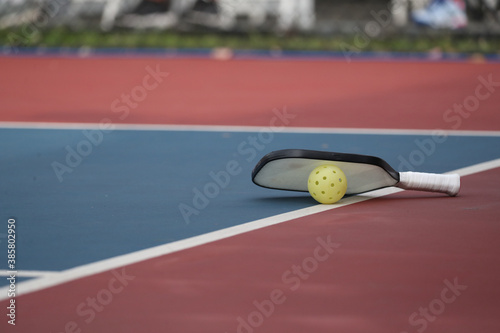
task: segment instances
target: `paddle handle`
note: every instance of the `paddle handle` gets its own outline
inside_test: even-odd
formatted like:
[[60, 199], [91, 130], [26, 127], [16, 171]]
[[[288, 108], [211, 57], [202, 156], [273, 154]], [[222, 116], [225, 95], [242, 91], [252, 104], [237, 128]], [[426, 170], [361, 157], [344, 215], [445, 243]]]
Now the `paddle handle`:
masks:
[[450, 175], [428, 173], [412, 172], [400, 172], [400, 180], [397, 186], [403, 189], [446, 193], [451, 196], [456, 196], [460, 189], [460, 176], [457, 174], [448, 174]]

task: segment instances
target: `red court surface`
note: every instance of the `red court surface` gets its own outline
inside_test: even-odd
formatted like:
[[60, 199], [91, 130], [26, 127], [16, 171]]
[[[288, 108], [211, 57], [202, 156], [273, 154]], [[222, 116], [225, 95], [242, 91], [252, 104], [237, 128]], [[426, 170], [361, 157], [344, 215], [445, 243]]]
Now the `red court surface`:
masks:
[[[347, 63], [343, 60], [245, 60], [219, 61], [208, 59], [191, 59], [131, 58], [121, 59], [95, 58], [85, 59], [63, 58], [0, 58], [2, 77], [0, 96], [3, 111], [0, 115], [1, 121], [84, 122], [99, 122], [113, 111], [112, 103], [124, 94], [130, 95], [134, 87], [141, 85], [150, 68], [169, 75], [160, 79], [159, 86], [148, 94], [121, 122], [125, 123], [241, 125], [269, 126], [270, 109], [286, 107], [297, 116], [290, 126], [327, 127], [381, 128], [484, 130], [500, 130], [500, 92], [500, 66], [496, 64], [429, 62], [385, 62], [363, 61]], [[463, 103], [468, 96], [475, 96], [477, 86], [481, 84], [480, 77], [494, 81], [489, 98], [480, 101], [477, 112], [465, 112], [467, 116], [448, 115], [448, 120], [444, 119], [444, 113], [456, 103]], [[123, 107], [125, 103], [116, 103], [113, 108]], [[479, 93], [487, 94], [483, 87]]]
[[[443, 332], [500, 332], [500, 286], [500, 170], [498, 157], [492, 156], [496, 161], [489, 169], [462, 177], [462, 189], [458, 197], [404, 191], [308, 215], [167, 254], [159, 254], [156, 258], [134, 261], [124, 267], [101, 269], [86, 277], [76, 276], [23, 294], [21, 281], [16, 302], [16, 326], [8, 325], [4, 313], [9, 301], [2, 297], [1, 332], [69, 332], [171, 332], [178, 333], [201, 332], [227, 333], [326, 332], [422, 333]], [[427, 136], [433, 129], [458, 130], [452, 135], [473, 137], [479, 141], [486, 136], [500, 137], [500, 68], [498, 64], [457, 62], [375, 61], [245, 59], [222, 61], [208, 59], [116, 58], [19, 58], [0, 57], [0, 120], [8, 130], [11, 122], [47, 123], [98, 123], [107, 118], [118, 124], [269, 126], [273, 109], [285, 110], [295, 117], [287, 124], [292, 128], [319, 127], [333, 131], [348, 128], [369, 129], [426, 130]], [[150, 83], [153, 70], [169, 74], [157, 77], [157, 85], [121, 118], [117, 117], [126, 104], [121, 98]], [[453, 112], [454, 105], [468, 103], [470, 111]], [[55, 279], [69, 276], [68, 271], [52, 272]], [[397, 136], [393, 145], [384, 149], [397, 149]]]

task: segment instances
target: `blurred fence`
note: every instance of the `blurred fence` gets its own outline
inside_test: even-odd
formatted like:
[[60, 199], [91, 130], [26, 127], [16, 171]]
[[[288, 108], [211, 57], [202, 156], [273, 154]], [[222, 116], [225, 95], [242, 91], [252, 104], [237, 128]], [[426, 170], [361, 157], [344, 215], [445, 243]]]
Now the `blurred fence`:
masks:
[[[290, 33], [309, 36], [354, 36], [362, 34], [371, 38], [380, 38], [397, 35], [416, 36], [448, 35], [452, 34], [496, 39], [500, 37], [500, 21], [499, 0], [275, 0], [0, 0], [0, 45], [37, 45], [36, 36], [55, 29], [66, 29], [74, 32], [90, 30], [93, 34], [89, 38], [116, 32], [133, 34], [139, 32], [153, 34], [160, 32], [231, 33], [263, 33], [281, 37]], [[130, 42], [130, 46], [141, 46], [142, 35]]]
[[[426, 0], [246, 0], [0, 0], [0, 30], [30, 24], [42, 28], [61, 26], [83, 29], [99, 29], [106, 31], [119, 28], [140, 29], [165, 29], [192, 30], [215, 29], [225, 31], [243, 31], [254, 30], [275, 32], [296, 31], [322, 33], [354, 33], [353, 28], [374, 20], [389, 31], [415, 31], [419, 28], [412, 18], [415, 11], [427, 7], [431, 1]], [[498, 0], [451, 0], [442, 2], [463, 4], [467, 22], [456, 27], [452, 26], [427, 24], [427, 29], [438, 30], [442, 29], [451, 30], [458, 28], [465, 33], [500, 33]], [[447, 14], [444, 10], [438, 8], [427, 15], [442, 16]], [[457, 17], [448, 17], [448, 21], [457, 20]]]

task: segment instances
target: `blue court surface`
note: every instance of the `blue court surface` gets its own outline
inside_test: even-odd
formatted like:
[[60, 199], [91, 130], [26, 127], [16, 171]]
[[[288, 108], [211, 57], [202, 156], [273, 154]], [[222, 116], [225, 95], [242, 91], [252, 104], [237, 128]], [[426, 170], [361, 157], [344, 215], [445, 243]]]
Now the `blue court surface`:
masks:
[[[59, 271], [267, 217], [315, 205], [315, 201], [306, 193], [274, 191], [257, 187], [251, 181], [250, 173], [255, 165], [264, 154], [278, 149], [297, 148], [366, 154], [381, 157], [400, 172], [408, 170], [443, 173], [500, 158], [500, 138], [499, 134], [455, 133], [446, 137], [434, 137], [429, 133], [388, 134], [355, 132], [349, 133], [306, 132], [302, 133], [261, 131], [225, 129], [190, 130], [154, 129], [120, 129], [104, 132], [93, 129], [59, 129], [1, 128], [0, 133], [0, 185], [1, 189], [0, 200], [3, 221], [15, 216], [17, 225], [18, 270], [39, 271]], [[0, 237], [5, 249], [6, 227]], [[2, 260], [0, 269], [7, 269], [6, 262]]]

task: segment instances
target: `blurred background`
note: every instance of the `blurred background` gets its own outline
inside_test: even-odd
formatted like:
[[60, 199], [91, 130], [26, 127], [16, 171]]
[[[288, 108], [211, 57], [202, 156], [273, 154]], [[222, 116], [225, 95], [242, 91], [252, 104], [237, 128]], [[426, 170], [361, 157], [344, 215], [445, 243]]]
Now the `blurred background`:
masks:
[[97, 48], [114, 48], [133, 49], [142, 48], [177, 49], [212, 49], [224, 56], [235, 49], [288, 50], [351, 52], [388, 51], [441, 53], [446, 52], [498, 55], [500, 51], [500, 0], [215, 0], [0, 0], [0, 53], [15, 53], [28, 49], [75, 48], [84, 52]]

